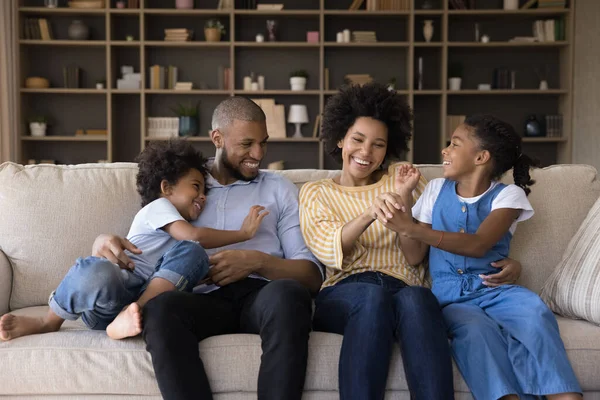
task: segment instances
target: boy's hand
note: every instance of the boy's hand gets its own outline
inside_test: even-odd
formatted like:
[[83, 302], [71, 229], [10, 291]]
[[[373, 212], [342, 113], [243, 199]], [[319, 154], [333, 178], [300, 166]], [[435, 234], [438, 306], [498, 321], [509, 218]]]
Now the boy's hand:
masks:
[[246, 236], [246, 240], [250, 239], [254, 237], [261, 223], [265, 216], [269, 214], [269, 211], [264, 211], [266, 207], [255, 205], [250, 208], [250, 210], [243, 222], [240, 231]]
[[403, 164], [398, 167], [396, 171], [395, 182], [395, 191], [403, 197], [410, 195], [412, 200], [412, 192], [417, 186], [421, 175], [419, 170], [410, 164]]

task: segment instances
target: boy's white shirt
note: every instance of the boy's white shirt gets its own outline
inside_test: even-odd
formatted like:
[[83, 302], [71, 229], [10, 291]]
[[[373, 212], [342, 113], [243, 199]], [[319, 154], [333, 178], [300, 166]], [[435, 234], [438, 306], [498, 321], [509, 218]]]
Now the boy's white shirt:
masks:
[[161, 257], [178, 242], [178, 241], [161, 228], [173, 222], [181, 220], [185, 220], [177, 210], [175, 206], [166, 198], [159, 198], [144, 206], [136, 215], [133, 221], [128, 234], [127, 239], [143, 251], [139, 256], [128, 252], [127, 253], [135, 265], [134, 273], [142, 278], [147, 279], [154, 273], [156, 265]]
[[[520, 214], [510, 227], [511, 235], [515, 232], [518, 222], [524, 221], [530, 218], [534, 215], [533, 209], [523, 189], [513, 184], [510, 184], [500, 191], [492, 203], [491, 211], [503, 208], [508, 208], [521, 210]], [[432, 224], [432, 219], [433, 207], [445, 182], [445, 178], [439, 178], [429, 181], [423, 192], [412, 209], [413, 218], [423, 223]], [[462, 202], [469, 204], [477, 202], [480, 198], [500, 183], [497, 181], [492, 181], [490, 187], [482, 194], [476, 197], [466, 198], [457, 195], [457, 198]]]

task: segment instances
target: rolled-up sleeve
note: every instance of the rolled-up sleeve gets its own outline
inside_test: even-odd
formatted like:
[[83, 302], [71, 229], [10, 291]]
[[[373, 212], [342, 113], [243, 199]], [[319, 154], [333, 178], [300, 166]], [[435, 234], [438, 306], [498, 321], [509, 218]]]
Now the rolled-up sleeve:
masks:
[[[300, 192], [300, 202], [299, 206], [300, 214], [300, 224], [303, 236], [307, 246], [319, 260], [327, 267], [340, 270], [344, 270], [344, 257], [342, 249], [342, 230], [345, 223], [328, 207], [322, 201], [322, 194], [318, 183], [306, 183], [302, 188]], [[349, 257], [353, 260], [357, 260], [366, 253], [366, 248], [356, 241], [352, 253]], [[345, 265], [350, 268], [350, 263]]]
[[294, 259], [307, 260], [313, 262], [319, 269], [323, 279], [325, 278], [324, 272], [316, 257], [311, 252], [304, 241], [300, 227], [298, 205], [298, 189], [292, 182], [286, 179], [282, 179], [281, 185], [279, 186], [278, 197], [278, 204], [281, 209], [277, 223], [277, 231], [285, 259]]

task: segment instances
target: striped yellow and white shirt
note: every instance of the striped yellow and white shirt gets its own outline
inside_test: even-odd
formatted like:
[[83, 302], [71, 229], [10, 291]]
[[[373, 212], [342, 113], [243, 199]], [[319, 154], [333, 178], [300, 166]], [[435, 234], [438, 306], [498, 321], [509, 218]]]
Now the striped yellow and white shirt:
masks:
[[[425, 274], [423, 266], [414, 267], [408, 264], [398, 245], [396, 233], [386, 228], [378, 221], [371, 224], [359, 238], [350, 254], [343, 258], [341, 239], [341, 233], [344, 225], [357, 217], [367, 209], [378, 195], [394, 191], [394, 179], [396, 167], [401, 164], [392, 164], [379, 182], [371, 185], [355, 187], [340, 186], [330, 178], [304, 184], [300, 191], [299, 204], [301, 229], [307, 246], [320, 261], [325, 265], [327, 273], [323, 287], [330, 286], [353, 274], [369, 271], [378, 271], [399, 279], [410, 285], [423, 285]], [[413, 194], [414, 202], [421, 195], [427, 182], [422, 176], [419, 183]]]

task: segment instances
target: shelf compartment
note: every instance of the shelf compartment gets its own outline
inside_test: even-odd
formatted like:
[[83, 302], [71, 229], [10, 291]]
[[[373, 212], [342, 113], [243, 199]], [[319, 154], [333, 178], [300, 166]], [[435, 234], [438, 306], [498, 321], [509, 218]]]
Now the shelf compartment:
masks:
[[22, 136], [20, 140], [27, 141], [43, 141], [76, 142], [80, 141], [85, 142], [105, 142], [108, 140], [107, 135], [100, 135], [64, 136], [57, 136], [50, 135], [46, 136], [37, 137], [31, 136]]

